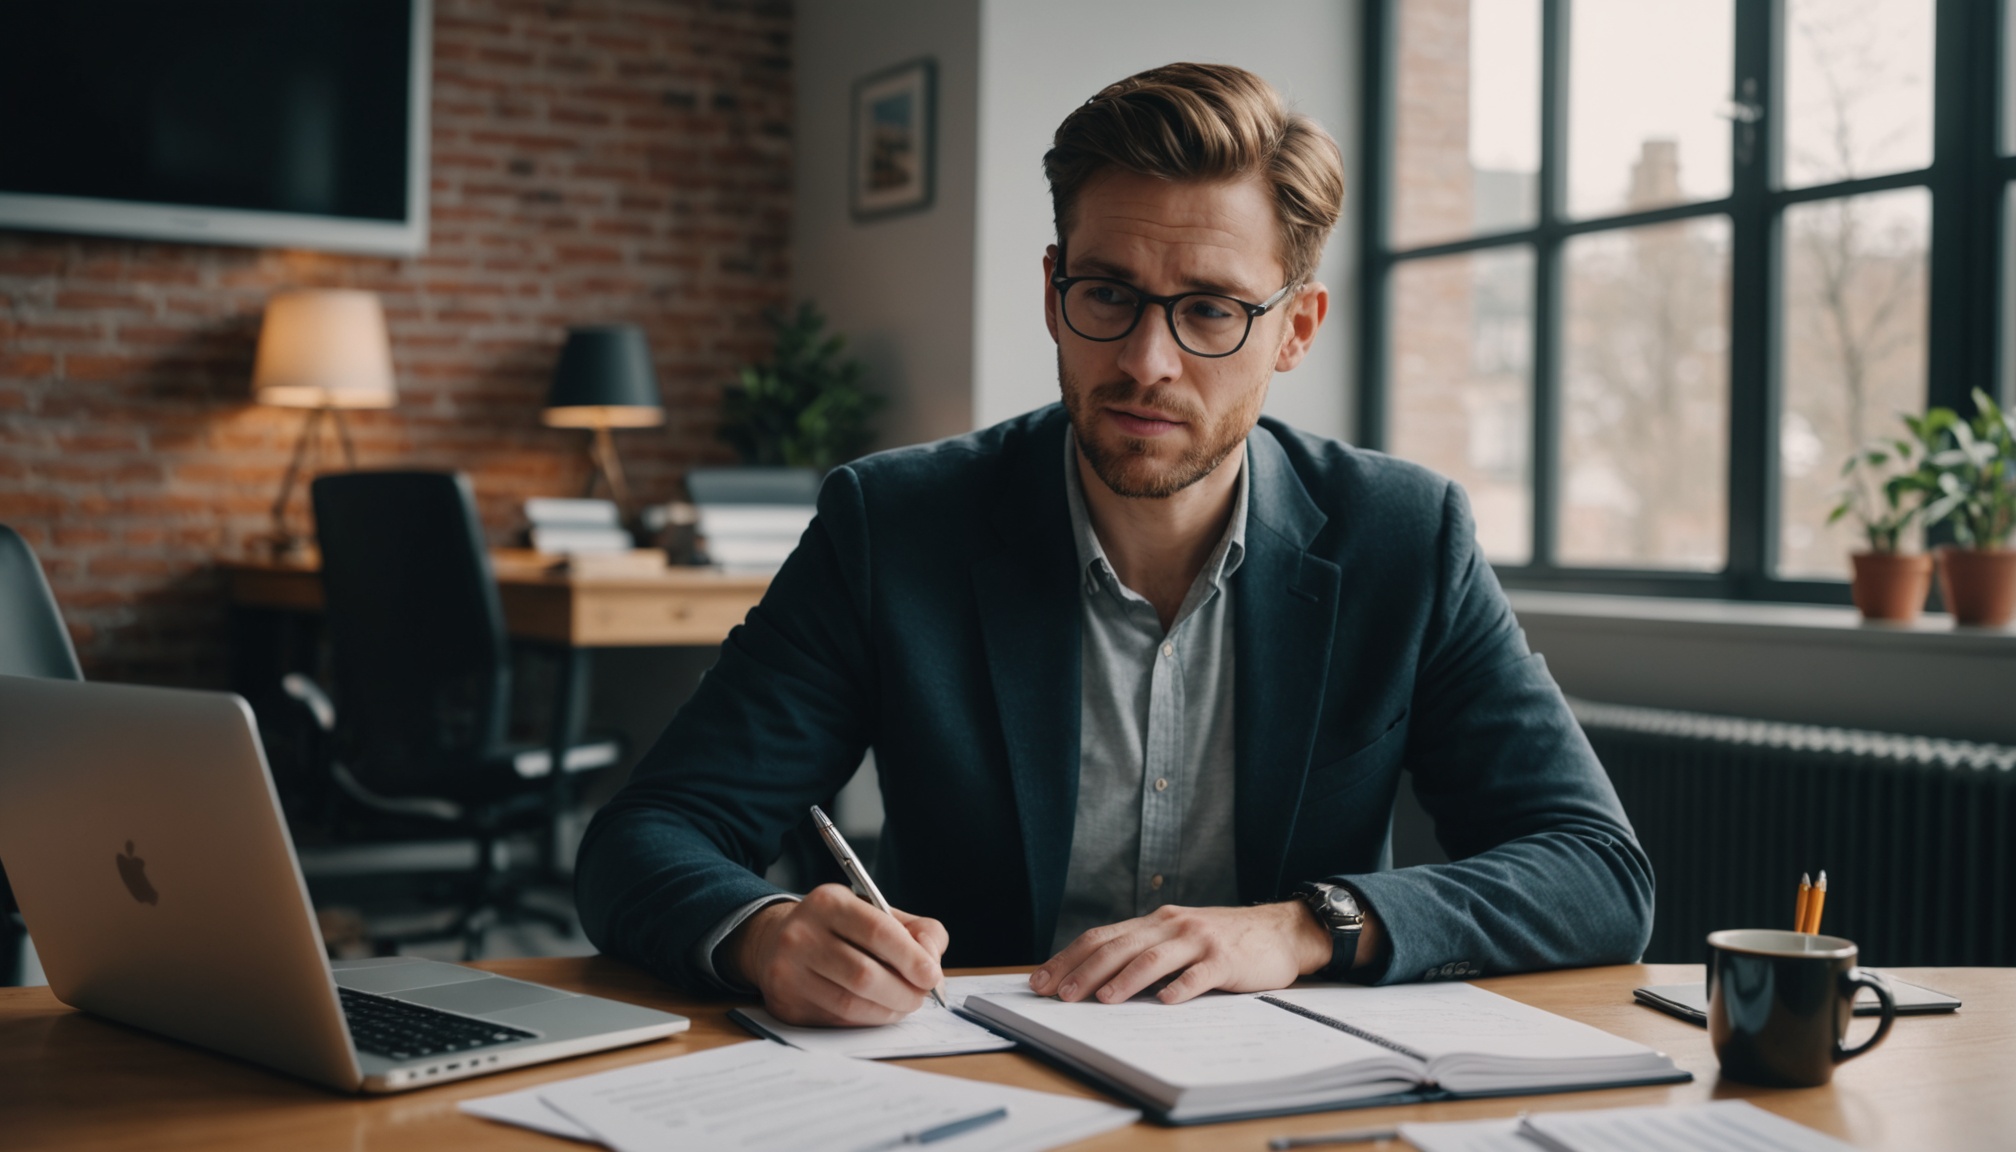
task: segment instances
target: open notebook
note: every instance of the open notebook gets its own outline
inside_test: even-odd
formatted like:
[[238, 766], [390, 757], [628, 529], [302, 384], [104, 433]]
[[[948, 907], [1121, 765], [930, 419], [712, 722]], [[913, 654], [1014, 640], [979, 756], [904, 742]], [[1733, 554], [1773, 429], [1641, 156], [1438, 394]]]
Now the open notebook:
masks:
[[1025, 992], [971, 996], [962, 1010], [1141, 1106], [1159, 1123], [1190, 1124], [1274, 1114], [1457, 1098], [1551, 1092], [1691, 1079], [1663, 1053], [1463, 983], [1376, 988], [1349, 986], [1302, 987], [1259, 996], [1211, 994], [1177, 1006], [1142, 997], [1124, 1004], [1066, 1003]]

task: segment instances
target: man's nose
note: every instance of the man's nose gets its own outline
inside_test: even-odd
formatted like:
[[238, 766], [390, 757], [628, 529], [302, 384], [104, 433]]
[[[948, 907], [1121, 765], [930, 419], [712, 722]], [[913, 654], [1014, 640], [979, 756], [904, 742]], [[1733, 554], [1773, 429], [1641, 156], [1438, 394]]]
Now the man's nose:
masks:
[[1144, 310], [1133, 330], [1123, 341], [1117, 366], [1141, 384], [1148, 385], [1174, 380], [1181, 375], [1183, 365], [1181, 346], [1176, 342], [1168, 319], [1167, 304], [1151, 303]]

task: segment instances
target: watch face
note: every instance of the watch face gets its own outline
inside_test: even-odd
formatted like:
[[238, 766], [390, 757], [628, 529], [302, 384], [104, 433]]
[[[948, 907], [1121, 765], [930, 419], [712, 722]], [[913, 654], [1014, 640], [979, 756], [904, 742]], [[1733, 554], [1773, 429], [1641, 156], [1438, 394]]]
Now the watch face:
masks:
[[1352, 894], [1346, 889], [1333, 887], [1327, 894], [1327, 903], [1332, 915], [1348, 921], [1356, 919], [1362, 914]]

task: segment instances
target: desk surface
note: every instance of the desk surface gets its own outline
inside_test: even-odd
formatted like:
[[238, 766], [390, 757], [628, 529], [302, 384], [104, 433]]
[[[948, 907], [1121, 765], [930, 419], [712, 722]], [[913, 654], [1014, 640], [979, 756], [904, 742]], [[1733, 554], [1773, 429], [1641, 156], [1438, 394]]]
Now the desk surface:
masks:
[[[0, 1143], [11, 1149], [340, 1149], [368, 1152], [396, 1149], [517, 1149], [564, 1152], [576, 1145], [462, 1116], [455, 1102], [749, 1038], [724, 1016], [730, 1004], [679, 996], [649, 976], [609, 959], [504, 960], [480, 965], [507, 974], [665, 1008], [694, 1018], [692, 1031], [668, 1041], [390, 1097], [350, 1098], [76, 1013], [59, 1004], [46, 988], [0, 989]], [[1480, 980], [1481, 986], [1662, 1049], [1697, 1078], [1688, 1084], [1319, 1114], [1186, 1129], [1140, 1125], [1073, 1146], [1086, 1152], [1132, 1149], [1264, 1149], [1267, 1137], [1418, 1120], [1511, 1116], [1516, 1112], [1693, 1102], [1737, 1096], [1868, 1149], [2006, 1149], [2016, 1121], [2016, 969], [1900, 969], [1898, 974], [1964, 999], [1957, 1014], [1902, 1018], [1882, 1048], [1840, 1068], [1831, 1087], [1776, 1091], [1720, 1081], [1706, 1031], [1632, 1003], [1631, 987], [1702, 978], [1699, 965], [1587, 969]], [[903, 1062], [933, 1071], [1069, 1094], [1097, 1095], [1079, 1082], [1020, 1053], [994, 1053]]]
[[[520, 549], [493, 551], [500, 598], [509, 633], [516, 638], [579, 647], [718, 645], [760, 599], [771, 578], [766, 574], [725, 573], [709, 569], [673, 567], [647, 575], [573, 575], [549, 571], [551, 561]], [[321, 612], [324, 603], [319, 571], [313, 563], [236, 561], [221, 563], [231, 604], [241, 607], [300, 612]]]

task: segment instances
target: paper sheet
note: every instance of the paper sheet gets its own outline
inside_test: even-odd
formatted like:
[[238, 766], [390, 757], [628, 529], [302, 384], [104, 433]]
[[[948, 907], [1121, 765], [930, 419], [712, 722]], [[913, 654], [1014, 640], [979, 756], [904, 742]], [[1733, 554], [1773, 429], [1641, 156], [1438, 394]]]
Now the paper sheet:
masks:
[[1831, 1152], [1853, 1152], [1847, 1144], [1737, 1099], [1689, 1106], [1616, 1108], [1587, 1111], [1537, 1112], [1519, 1119], [1399, 1125], [1400, 1136], [1421, 1152], [1612, 1152], [1617, 1149], [1657, 1149], [1661, 1152]]
[[[805, 1052], [767, 1041], [711, 1049], [462, 1104], [464, 1112], [555, 1134], [595, 1140], [619, 1152], [706, 1152], [709, 1148], [750, 1152], [818, 1147], [847, 1152], [952, 1120], [1006, 1107], [1007, 1119], [937, 1143], [942, 1152], [1036, 1152], [1133, 1123], [1139, 1113], [1098, 1102], [919, 1072], [899, 1067]], [[571, 1124], [572, 1133], [550, 1123], [551, 1115]]]
[[1586, 1112], [1551, 1112], [1528, 1115], [1522, 1129], [1571, 1152], [1602, 1152], [1615, 1148], [1659, 1149], [1663, 1152], [1728, 1152], [1731, 1148], [1752, 1152], [1853, 1152], [1845, 1143], [1740, 1100], [1722, 1100], [1694, 1106], [1620, 1108]]
[[[784, 1024], [760, 1008], [737, 1008], [733, 1016], [745, 1017], [760, 1033], [803, 1050], [862, 1059], [885, 1059], [934, 1056], [1009, 1049], [1015, 1043], [927, 1000], [923, 1007], [895, 1024], [860, 1028], [812, 1028]], [[962, 1007], [967, 996], [1029, 990], [1027, 975], [1008, 975], [953, 977], [945, 981], [945, 997], [952, 1008]]]
[[462, 1101], [457, 1107], [465, 1114], [582, 1142], [596, 1143], [594, 1134], [551, 1108], [540, 1097], [538, 1088]]

